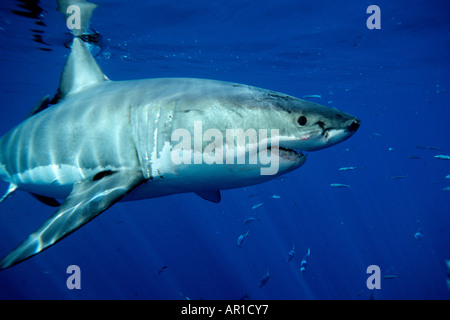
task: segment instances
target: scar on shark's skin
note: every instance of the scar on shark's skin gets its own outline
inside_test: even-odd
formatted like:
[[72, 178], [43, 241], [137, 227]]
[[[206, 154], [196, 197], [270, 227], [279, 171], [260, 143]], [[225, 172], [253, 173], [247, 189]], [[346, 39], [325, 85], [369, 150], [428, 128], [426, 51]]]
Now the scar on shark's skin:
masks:
[[[119, 201], [129, 201], [163, 196], [179, 193], [195, 193], [205, 199], [216, 203], [221, 200], [220, 190], [238, 188], [271, 180], [298, 168], [306, 162], [306, 156], [301, 152], [320, 150], [344, 141], [356, 132], [360, 123], [358, 119], [341, 111], [265, 89], [221, 81], [187, 78], [178, 78], [111, 81], [102, 71], [80, 37], [74, 36], [71, 52], [62, 71], [58, 91], [54, 97], [46, 96], [34, 107], [27, 118], [0, 139], [0, 178], [10, 184], [0, 203], [17, 190], [29, 192], [42, 202], [58, 209], [39, 228], [0, 261], [0, 269], [8, 268], [44, 250], [76, 230]], [[221, 144], [212, 138], [220, 136], [225, 137], [231, 130], [236, 133], [232, 140], [242, 142]], [[278, 166], [274, 174], [260, 174], [269, 164], [262, 159], [276, 162]], [[87, 2], [60, 0], [60, 6]], [[204, 131], [199, 134], [193, 126], [199, 120]], [[263, 131], [279, 133], [261, 140]], [[259, 134], [257, 142], [248, 138], [253, 131]], [[184, 161], [178, 163], [173, 162], [174, 154]], [[246, 160], [252, 155], [258, 155], [253, 163]], [[207, 158], [215, 160], [208, 163], [201, 161]], [[260, 281], [263, 286], [269, 276]]]

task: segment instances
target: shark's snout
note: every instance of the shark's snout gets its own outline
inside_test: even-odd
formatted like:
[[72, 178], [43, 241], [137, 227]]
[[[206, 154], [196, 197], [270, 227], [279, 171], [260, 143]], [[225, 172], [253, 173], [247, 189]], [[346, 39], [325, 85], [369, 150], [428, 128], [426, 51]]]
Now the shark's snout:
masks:
[[346, 129], [349, 132], [353, 133], [357, 131], [359, 129], [360, 125], [360, 120], [356, 118], [352, 120]]

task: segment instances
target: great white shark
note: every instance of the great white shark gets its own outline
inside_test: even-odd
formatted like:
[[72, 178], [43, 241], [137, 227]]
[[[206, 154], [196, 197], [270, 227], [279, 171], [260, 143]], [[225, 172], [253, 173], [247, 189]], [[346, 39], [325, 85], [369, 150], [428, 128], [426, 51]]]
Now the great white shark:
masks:
[[[212, 202], [220, 202], [220, 190], [242, 187], [268, 181], [304, 165], [306, 157], [301, 151], [314, 151], [334, 145], [349, 138], [360, 127], [360, 120], [344, 112], [280, 93], [241, 84], [204, 79], [182, 78], [151, 79], [124, 81], [113, 81], [106, 77], [81, 39], [75, 36], [71, 51], [63, 70], [57, 95], [51, 99], [46, 95], [23, 122], [0, 138], [0, 178], [10, 184], [0, 203], [17, 190], [27, 191], [43, 202], [57, 208], [54, 214], [23, 242], [0, 261], [0, 269], [8, 268], [42, 251], [79, 228], [119, 201], [143, 199], [179, 193], [193, 192]], [[230, 130], [246, 135], [241, 144], [217, 141], [219, 136], [226, 137]], [[263, 156], [277, 163], [277, 170], [271, 174], [260, 174], [269, 164], [262, 162]], [[214, 155], [214, 162], [194, 161], [200, 153]], [[259, 134], [265, 130], [271, 134], [256, 142], [249, 137], [252, 132]], [[203, 135], [199, 146], [196, 124], [200, 124], [203, 132], [214, 133], [209, 138]], [[261, 157], [255, 162], [239, 161], [239, 155], [248, 160], [251, 154]], [[174, 154], [192, 161], [174, 161]], [[235, 134], [232, 141], [242, 138]]]

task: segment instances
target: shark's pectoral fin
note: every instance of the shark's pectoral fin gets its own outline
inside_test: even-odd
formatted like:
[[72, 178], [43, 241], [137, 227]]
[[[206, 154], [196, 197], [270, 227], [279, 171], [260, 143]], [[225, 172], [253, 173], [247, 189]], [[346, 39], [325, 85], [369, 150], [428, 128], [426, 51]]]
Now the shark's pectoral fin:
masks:
[[75, 184], [72, 191], [53, 216], [48, 219], [40, 228], [33, 233], [15, 249], [6, 256], [0, 262], [0, 269], [4, 269], [12, 266], [40, 252], [65, 237], [85, 224], [107, 209], [122, 198], [132, 190], [144, 182], [143, 174], [135, 171], [118, 171], [113, 174], [105, 176], [97, 180], [86, 180], [79, 183]]
[[218, 203], [221, 201], [221, 197], [220, 190], [205, 190], [207, 191], [195, 192], [196, 194], [204, 199], [214, 203]]

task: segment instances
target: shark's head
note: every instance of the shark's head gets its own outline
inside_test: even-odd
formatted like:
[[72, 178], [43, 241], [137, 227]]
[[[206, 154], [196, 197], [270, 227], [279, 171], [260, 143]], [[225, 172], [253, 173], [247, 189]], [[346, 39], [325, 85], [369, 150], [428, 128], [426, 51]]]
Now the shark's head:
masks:
[[279, 130], [278, 141], [280, 172], [282, 175], [283, 171], [289, 171], [304, 164], [306, 158], [301, 151], [314, 151], [329, 147], [339, 143], [351, 137], [358, 129], [360, 125], [360, 119], [339, 110], [271, 91], [261, 90], [262, 97], [255, 99], [256, 107], [260, 113], [259, 119], [255, 124], [260, 126]]
[[280, 123], [280, 147], [303, 150], [301, 151], [314, 151], [329, 147], [339, 143], [351, 137], [358, 129], [360, 125], [360, 119], [334, 108], [326, 107], [319, 104], [279, 94], [268, 94], [272, 99], [272, 108], [280, 110], [278, 116]]
[[[187, 92], [182, 99], [178, 99], [176, 104], [177, 120], [172, 120], [173, 129], [189, 130], [188, 136], [193, 138], [185, 149], [196, 144], [195, 137], [204, 137], [200, 142], [202, 146], [196, 149], [203, 152], [203, 158], [198, 157], [199, 161], [212, 157], [224, 164], [239, 164], [234, 166], [229, 166], [223, 171], [227, 174], [238, 170], [241, 176], [244, 171], [248, 176], [265, 175], [282, 175], [303, 165], [307, 158], [301, 151], [314, 151], [334, 145], [350, 137], [359, 128], [360, 120], [341, 111], [272, 91], [231, 83], [201, 80], [191, 80], [185, 84]], [[212, 174], [219, 172], [220, 166], [211, 168]], [[196, 93], [197, 88], [202, 88], [202, 94]], [[173, 148], [178, 156], [179, 146]], [[223, 147], [223, 153], [216, 152]], [[177, 137], [176, 142], [180, 141]]]
[[243, 86], [238, 94], [226, 105], [235, 105], [236, 107], [231, 109], [240, 116], [234, 120], [234, 125], [243, 125], [247, 128], [266, 129], [276, 129], [279, 133], [279, 149], [302, 151], [315, 151], [335, 145], [351, 137], [358, 129], [360, 125], [360, 119], [339, 110], [276, 92], [247, 86]]

